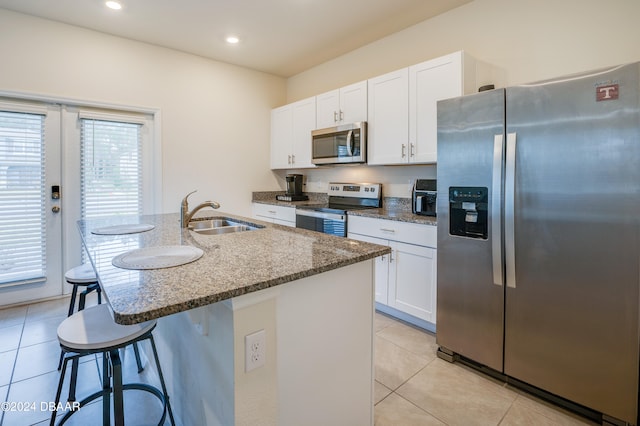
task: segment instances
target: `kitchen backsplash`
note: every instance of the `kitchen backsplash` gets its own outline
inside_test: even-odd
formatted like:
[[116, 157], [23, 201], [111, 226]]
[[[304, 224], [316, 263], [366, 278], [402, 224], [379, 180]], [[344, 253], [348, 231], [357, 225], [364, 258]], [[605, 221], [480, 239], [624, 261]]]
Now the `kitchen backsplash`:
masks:
[[396, 166], [337, 166], [320, 167], [315, 169], [285, 170], [274, 170], [282, 189], [285, 189], [285, 176], [289, 173], [296, 173], [305, 175], [303, 191], [310, 193], [327, 193], [329, 182], [381, 183], [384, 197], [410, 198], [413, 185], [416, 179], [436, 179], [436, 165]]

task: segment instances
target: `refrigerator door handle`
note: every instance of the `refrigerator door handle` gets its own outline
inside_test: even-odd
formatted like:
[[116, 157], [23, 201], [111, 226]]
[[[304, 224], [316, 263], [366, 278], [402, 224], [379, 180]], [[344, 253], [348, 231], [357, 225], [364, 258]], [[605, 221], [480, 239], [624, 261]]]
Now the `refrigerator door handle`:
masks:
[[515, 175], [516, 147], [517, 137], [516, 133], [507, 133], [506, 157], [505, 186], [505, 257], [506, 279], [507, 287], [516, 288], [515, 257], [515, 226], [514, 222], [515, 200]]
[[502, 191], [502, 183], [504, 140], [504, 134], [494, 135], [494, 151], [493, 164], [492, 187], [492, 214], [491, 212], [492, 241], [493, 281], [495, 285], [502, 286], [504, 285], [502, 266], [502, 240], [501, 217]]

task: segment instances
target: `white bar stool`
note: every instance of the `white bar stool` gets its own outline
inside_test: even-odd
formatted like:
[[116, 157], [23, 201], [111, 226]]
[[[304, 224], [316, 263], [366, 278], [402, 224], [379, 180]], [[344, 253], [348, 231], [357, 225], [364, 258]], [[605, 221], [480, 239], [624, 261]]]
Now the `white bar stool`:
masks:
[[[74, 313], [77, 294], [80, 287], [86, 287], [80, 294], [80, 299], [78, 305], [78, 311], [84, 310], [86, 302], [86, 296], [93, 291], [97, 291], [98, 300], [98, 304], [102, 304], [102, 292], [93, 268], [90, 264], [84, 264], [68, 270], [65, 274], [65, 281], [73, 286], [68, 312], [68, 318]], [[72, 366], [72, 378], [70, 386], [69, 397], [69, 401], [75, 401], [75, 388], [78, 363], [74, 362]], [[137, 344], [134, 344], [134, 351], [139, 373], [143, 371], [143, 367], [141, 361]], [[59, 371], [62, 366], [65, 351], [61, 351], [58, 367]]]
[[[103, 354], [103, 388], [80, 401], [79, 406], [81, 408], [96, 399], [103, 397], [103, 425], [110, 425], [110, 395], [113, 394], [114, 421], [116, 426], [124, 425], [123, 391], [133, 389], [144, 391], [156, 396], [162, 402], [163, 412], [158, 425], [163, 425], [168, 411], [171, 424], [175, 424], [152, 332], [156, 325], [155, 320], [133, 325], [121, 325], [114, 322], [108, 305], [103, 304], [87, 308], [74, 314], [63, 321], [57, 331], [59, 343], [64, 354], [64, 359], [55, 399], [55, 407], [59, 405], [67, 365], [69, 361], [77, 362], [80, 357], [95, 354]], [[119, 349], [146, 339], [150, 340], [156, 366], [160, 380], [162, 391], [150, 385], [141, 383], [122, 384], [122, 370]], [[76, 411], [68, 411], [61, 419], [59, 425], [64, 424]], [[50, 425], [55, 425], [56, 413], [54, 409], [51, 416]]]
[[74, 311], [77, 294], [79, 287], [86, 287], [80, 295], [78, 310], [84, 309], [87, 294], [93, 291], [96, 291], [98, 296], [98, 304], [101, 304], [101, 289], [94, 271], [90, 264], [84, 264], [68, 270], [65, 274], [65, 279], [69, 284], [73, 285], [68, 313], [68, 317], [72, 315]]

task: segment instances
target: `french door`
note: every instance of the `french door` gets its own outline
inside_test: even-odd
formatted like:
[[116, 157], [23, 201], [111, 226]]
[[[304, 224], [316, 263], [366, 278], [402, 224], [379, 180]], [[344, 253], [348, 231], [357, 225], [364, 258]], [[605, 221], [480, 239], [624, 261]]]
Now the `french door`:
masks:
[[60, 108], [56, 106], [33, 105], [28, 103], [0, 101], [0, 306], [61, 295], [62, 289], [62, 214], [60, 200], [61, 168]]
[[79, 219], [118, 214], [150, 214], [159, 210], [161, 177], [159, 148], [153, 143], [154, 117], [151, 113], [125, 112], [95, 108], [4, 100], [0, 97], [0, 307], [15, 304], [59, 296], [70, 291], [71, 286], [64, 285], [64, 271], [86, 262], [76, 224]]

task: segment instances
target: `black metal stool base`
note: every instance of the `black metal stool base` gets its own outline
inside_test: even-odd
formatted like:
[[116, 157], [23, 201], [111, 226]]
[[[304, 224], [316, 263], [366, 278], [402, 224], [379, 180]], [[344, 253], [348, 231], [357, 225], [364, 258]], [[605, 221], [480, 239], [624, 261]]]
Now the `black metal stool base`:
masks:
[[[60, 375], [55, 402], [55, 407], [59, 405], [65, 375], [68, 363], [72, 362], [71, 386], [74, 390], [79, 359], [83, 356], [101, 353], [103, 358], [103, 367], [102, 378], [103, 388], [80, 401], [78, 410], [66, 412], [57, 425], [62, 425], [74, 414], [80, 409], [98, 398], [103, 397], [103, 425], [111, 425], [111, 394], [113, 396], [114, 422], [116, 426], [124, 426], [124, 413], [123, 390], [139, 390], [147, 392], [155, 396], [162, 404], [162, 416], [158, 424], [159, 426], [164, 424], [168, 412], [171, 425], [175, 425], [174, 419], [155, 344], [152, 334], [153, 328], [139, 337], [116, 347], [104, 348], [79, 351], [61, 346], [65, 355]], [[123, 384], [122, 377], [122, 368], [119, 349], [127, 346], [133, 343], [137, 350], [137, 342], [149, 339], [161, 384], [162, 391], [151, 385], [140, 383], [131, 383]], [[54, 426], [57, 412], [53, 411], [49, 425]], [[136, 350], [137, 360], [139, 362], [139, 356]], [[111, 375], [109, 371], [111, 366]]]

